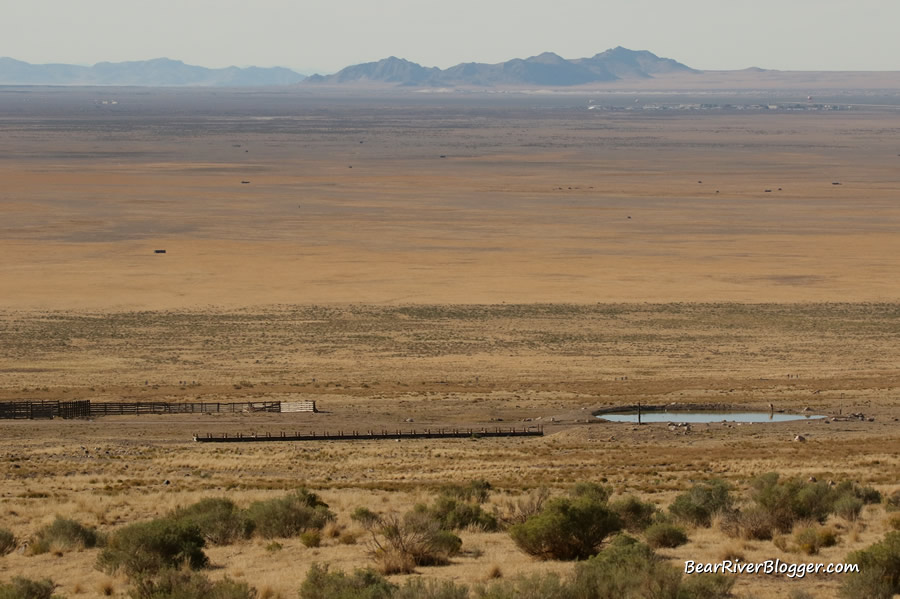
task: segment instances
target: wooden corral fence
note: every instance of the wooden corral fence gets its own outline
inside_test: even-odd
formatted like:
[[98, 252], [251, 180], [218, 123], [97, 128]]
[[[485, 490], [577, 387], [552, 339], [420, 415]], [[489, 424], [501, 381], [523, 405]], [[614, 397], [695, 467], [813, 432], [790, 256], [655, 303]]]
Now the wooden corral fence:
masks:
[[316, 403], [315, 401], [293, 401], [291, 402], [281, 402], [281, 407], [280, 411], [284, 413], [303, 412], [317, 412]]
[[336, 433], [298, 433], [288, 434], [284, 432], [276, 434], [269, 433], [233, 434], [194, 434], [195, 442], [216, 443], [298, 441], [382, 440], [411, 439], [472, 438], [523, 437], [543, 436], [543, 426], [531, 426], [518, 429], [514, 428], [474, 429], [427, 429], [423, 431], [359, 431], [340, 431]]
[[0, 419], [24, 419], [51, 418], [59, 413], [59, 401], [4, 401], [0, 403]]
[[208, 402], [181, 403], [159, 402], [99, 402], [91, 405], [91, 416], [126, 415], [161, 414], [227, 413], [262, 412], [280, 412], [280, 402], [246, 402], [230, 403]]
[[[175, 403], [167, 402], [93, 402], [84, 400], [70, 402], [50, 401], [0, 402], [0, 419], [21, 419], [84, 418], [121, 415], [218, 413], [282, 412], [282, 401], [241, 402], [230, 403], [214, 402]], [[315, 402], [296, 402], [312, 404], [308, 411], [316, 411]]]

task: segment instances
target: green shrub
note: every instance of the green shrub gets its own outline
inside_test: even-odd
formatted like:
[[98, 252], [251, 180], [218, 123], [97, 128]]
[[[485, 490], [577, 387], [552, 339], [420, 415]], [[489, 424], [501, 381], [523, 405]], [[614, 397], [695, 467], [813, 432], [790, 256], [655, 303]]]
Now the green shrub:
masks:
[[9, 583], [0, 584], [0, 599], [60, 599], [58, 596], [52, 594], [56, 586], [51, 580], [47, 579], [41, 581], [37, 581], [15, 576]]
[[854, 493], [858, 498], [862, 500], [864, 504], [869, 505], [880, 503], [882, 500], [882, 494], [874, 488], [868, 486], [862, 487], [858, 485], [854, 487]]
[[254, 526], [256, 532], [266, 539], [296, 536], [306, 530], [323, 528], [327, 522], [334, 520], [334, 515], [316, 494], [301, 489], [284, 497], [261, 501], [251, 504], [247, 511], [247, 516]]
[[308, 548], [319, 547], [321, 543], [321, 533], [316, 530], [312, 530], [301, 533], [300, 538], [301, 543]]
[[773, 472], [760, 476], [752, 482], [753, 491], [752, 498], [757, 506], [768, 512], [773, 528], [782, 533], [789, 533], [797, 520], [813, 520], [822, 523], [833, 510], [835, 498], [840, 494], [823, 482], [807, 482], [797, 478], [781, 480], [779, 475]]
[[561, 580], [559, 576], [553, 573], [517, 577], [509, 580], [495, 581], [486, 586], [479, 586], [474, 589], [474, 599], [570, 599], [574, 597], [568, 585]]
[[642, 532], [653, 523], [653, 517], [658, 511], [657, 507], [651, 503], [641, 501], [637, 498], [630, 495], [609, 503], [609, 507], [619, 517], [624, 529], [630, 532]]
[[16, 548], [16, 536], [9, 530], [4, 528], [0, 528], [0, 556], [10, 553]]
[[668, 509], [678, 519], [693, 525], [706, 527], [710, 526], [713, 516], [732, 510], [734, 500], [731, 495], [729, 486], [723, 480], [713, 479], [707, 482], [694, 484], [688, 491], [677, 496]]
[[598, 502], [603, 503], [607, 502], [612, 493], [611, 487], [601, 485], [596, 483], [588, 482], [579, 482], [570, 490], [570, 495], [575, 498], [581, 498], [586, 497]]
[[166, 569], [151, 577], [140, 577], [133, 583], [130, 593], [131, 599], [255, 599], [257, 595], [256, 591], [246, 583], [234, 581], [226, 577], [221, 580], [214, 582], [210, 581], [206, 575], [186, 569]]
[[589, 492], [574, 498], [558, 498], [548, 501], [541, 512], [522, 523], [509, 527], [509, 534], [518, 547], [529, 554], [544, 559], [574, 560], [587, 558], [597, 553], [603, 540], [610, 534], [621, 529], [621, 524], [617, 515], [610, 510], [604, 499], [600, 500], [601, 495]]
[[731, 591], [736, 581], [736, 577], [731, 577], [721, 574], [710, 574], [704, 573], [683, 577], [680, 586], [676, 599], [725, 599], [731, 597]]
[[740, 537], [750, 540], [773, 540], [775, 527], [772, 515], [764, 508], [757, 506], [752, 506], [742, 511], [734, 510], [721, 514], [720, 527], [725, 534], [732, 537]]
[[646, 539], [649, 546], [655, 548], [673, 548], [687, 543], [688, 537], [682, 528], [672, 524], [666, 523], [657, 523], [648, 527], [645, 532]]
[[449, 496], [440, 496], [432, 507], [416, 506], [416, 510], [426, 512], [439, 521], [444, 529], [451, 530], [458, 530], [471, 527], [490, 532], [496, 531], [499, 527], [497, 518], [493, 515], [484, 511], [480, 504], [464, 502]]
[[208, 559], [203, 550], [205, 540], [199, 529], [194, 525], [168, 519], [159, 519], [147, 522], [137, 523], [124, 527], [112, 535], [106, 547], [98, 557], [97, 566], [100, 570], [113, 574], [121, 570], [130, 576], [140, 576], [153, 574], [168, 568], [175, 568], [184, 564], [192, 568], [201, 568], [207, 565]]
[[649, 597], [664, 599], [676, 599], [681, 578], [681, 574], [679, 570], [657, 557], [649, 547], [626, 535], [618, 535], [603, 551], [587, 560], [576, 565], [569, 596], [585, 599], [642, 599]]
[[882, 541], [860, 551], [855, 552], [849, 555], [846, 562], [859, 564], [860, 572], [848, 575], [841, 589], [841, 596], [850, 599], [858, 599], [862, 597], [869, 599], [891, 599], [895, 593], [900, 593], [900, 532], [889, 532]]
[[794, 533], [794, 541], [798, 550], [808, 555], [813, 555], [818, 553], [821, 548], [834, 546], [837, 542], [837, 536], [834, 531], [829, 527], [809, 526]]
[[397, 587], [389, 582], [382, 576], [370, 569], [362, 570], [357, 570], [350, 576], [339, 570], [329, 571], [328, 566], [323, 566], [313, 563], [308, 571], [299, 591], [300, 599], [391, 599]]
[[195, 525], [208, 542], [215, 545], [225, 545], [241, 540], [249, 538], [253, 530], [253, 522], [230, 500], [226, 498], [206, 498], [188, 507], [175, 510], [169, 517], [189, 525]]
[[863, 500], [855, 496], [847, 494], [840, 497], [833, 503], [833, 512], [837, 515], [849, 521], [853, 521], [857, 520], [862, 510], [864, 504]]
[[832, 489], [835, 499], [845, 496], [854, 497], [860, 500], [866, 505], [879, 503], [883, 500], [881, 493], [872, 487], [865, 486], [861, 486], [851, 481], [843, 481]]
[[53, 522], [37, 531], [33, 542], [30, 547], [30, 552], [35, 555], [46, 553], [51, 550], [58, 551], [63, 551], [96, 547], [102, 538], [95, 529], [87, 527], [74, 520], [57, 516]]
[[256, 590], [245, 582], [237, 582], [227, 577], [221, 580], [213, 582], [203, 574], [184, 569], [164, 569], [152, 576], [139, 577], [133, 582], [130, 593], [132, 599], [256, 599]]

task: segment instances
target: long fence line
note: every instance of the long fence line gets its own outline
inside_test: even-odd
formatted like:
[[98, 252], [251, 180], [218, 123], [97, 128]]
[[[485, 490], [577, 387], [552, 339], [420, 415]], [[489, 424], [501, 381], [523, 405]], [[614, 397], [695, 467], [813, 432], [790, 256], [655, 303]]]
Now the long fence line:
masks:
[[194, 435], [194, 441], [205, 443], [237, 443], [303, 441], [328, 441], [418, 439], [467, 438], [524, 437], [543, 436], [543, 426], [532, 426], [519, 429], [514, 428], [474, 429], [427, 429], [423, 431], [389, 431], [385, 430], [360, 432], [355, 431], [331, 433], [327, 432], [320, 434], [314, 432], [302, 434], [298, 432], [291, 434], [283, 432], [276, 434], [268, 432], [260, 434], [255, 433], [245, 434], [241, 433], [233, 434], [224, 433], [215, 435], [208, 433]]
[[0, 401], [0, 419], [14, 419], [89, 418], [105, 416], [128, 415], [222, 413], [271, 412], [297, 412], [301, 411], [316, 412], [315, 401], [292, 402], [270, 401], [246, 402], [204, 402], [182, 403], [160, 402], [92, 402], [88, 400], [75, 401]]

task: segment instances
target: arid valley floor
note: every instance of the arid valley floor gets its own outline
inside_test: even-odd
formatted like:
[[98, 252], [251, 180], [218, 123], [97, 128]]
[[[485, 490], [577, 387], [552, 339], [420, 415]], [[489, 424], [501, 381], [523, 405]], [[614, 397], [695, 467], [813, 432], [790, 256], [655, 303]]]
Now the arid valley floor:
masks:
[[[355, 507], [401, 511], [429, 498], [444, 483], [486, 478], [496, 488], [490, 506], [544, 485], [559, 493], [581, 480], [610, 484], [617, 496], [633, 493], [664, 508], [694, 481], [722, 477], [743, 493], [753, 477], [774, 470], [794, 477], [858, 481], [889, 495], [900, 488], [900, 203], [900, 98], [844, 101], [844, 111], [677, 109], [693, 102], [748, 105], [806, 101], [783, 91], [725, 97], [644, 95], [638, 102], [671, 105], [671, 110], [588, 110], [588, 105], [634, 107], [635, 97], [552, 94], [319, 94], [279, 91], [3, 88], [0, 102], [0, 400], [184, 401], [316, 400], [321, 413], [133, 416], [77, 420], [0, 420], [0, 525], [24, 540], [59, 514], [109, 531], [206, 497], [228, 496], [241, 505], [304, 485], [322, 495], [348, 532]], [[348, 569], [370, 565], [364, 535], [353, 545], [326, 538], [318, 549], [287, 538], [277, 552], [261, 539], [210, 549], [211, 575], [249, 581], [267, 597], [293, 597], [313, 561]], [[673, 431], [664, 424], [614, 424], [593, 418], [596, 409], [635, 404], [725, 404], [838, 416], [861, 412], [865, 418], [740, 425], [718, 423]], [[211, 445], [192, 442], [193, 434], [538, 425], [546, 432], [538, 438], [278, 443]], [[0, 558], [0, 581], [15, 575], [52, 578], [66, 597], [128, 596], [128, 581], [96, 571], [97, 549], [32, 556], [18, 550]], [[495, 566], [507, 577], [539, 571], [569, 572], [571, 562], [538, 562], [517, 549], [507, 534], [463, 530], [463, 553], [446, 566], [419, 568], [417, 576], [483, 582]], [[715, 529], [696, 528], [685, 546], [661, 551], [675, 563], [724, 559], [810, 561], [767, 542], [730, 539]], [[833, 563], [885, 536], [890, 515], [884, 505], [871, 505], [855, 523], [832, 517], [840, 542], [810, 559]], [[817, 598], [836, 597], [842, 577], [738, 576], [735, 597], [777, 598], [801, 588]]]

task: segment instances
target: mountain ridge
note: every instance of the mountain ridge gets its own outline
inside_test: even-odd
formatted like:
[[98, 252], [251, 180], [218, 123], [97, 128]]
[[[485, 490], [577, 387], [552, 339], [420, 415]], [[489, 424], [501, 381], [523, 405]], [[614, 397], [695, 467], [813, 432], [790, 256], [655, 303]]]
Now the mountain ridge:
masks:
[[349, 66], [331, 75], [311, 75], [303, 84], [319, 84], [378, 83], [402, 86], [431, 86], [435, 87], [536, 85], [546, 87], [564, 87], [629, 79], [647, 79], [661, 74], [701, 72], [672, 59], [660, 57], [646, 50], [634, 51], [620, 46], [586, 58], [566, 59], [552, 52], [546, 52], [526, 58], [515, 58], [499, 63], [461, 63], [445, 69], [424, 66], [392, 56], [382, 60]]
[[303, 80], [304, 76], [284, 67], [229, 67], [214, 69], [187, 64], [179, 60], [160, 58], [139, 61], [111, 62], [100, 62], [90, 66], [83, 66], [54, 63], [46, 64], [33, 64], [6, 57], [0, 57], [0, 85], [94, 85], [181, 86], [266, 86], [295, 84]]

